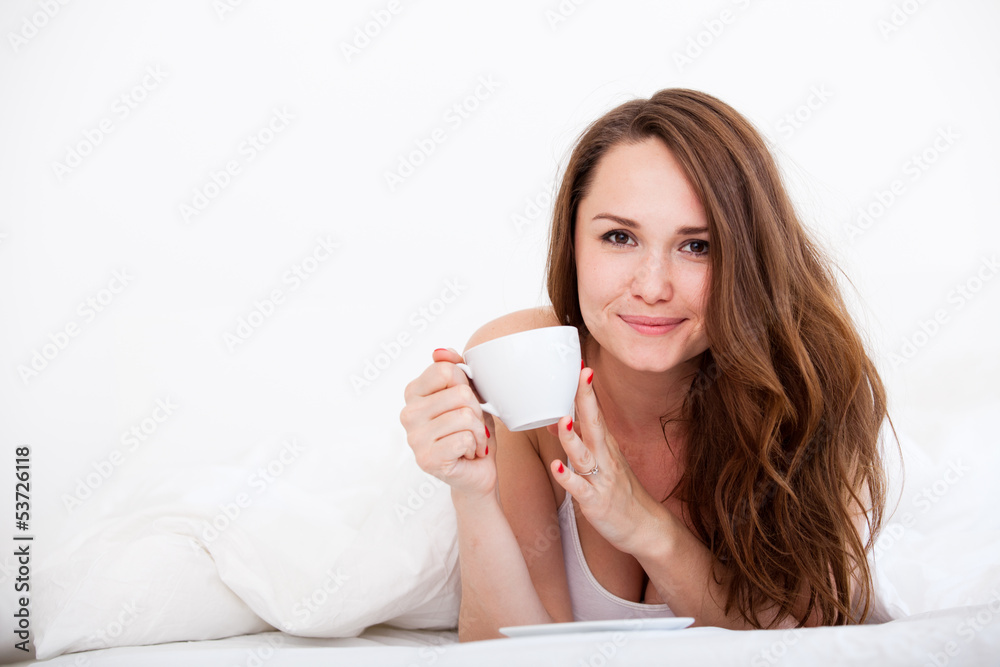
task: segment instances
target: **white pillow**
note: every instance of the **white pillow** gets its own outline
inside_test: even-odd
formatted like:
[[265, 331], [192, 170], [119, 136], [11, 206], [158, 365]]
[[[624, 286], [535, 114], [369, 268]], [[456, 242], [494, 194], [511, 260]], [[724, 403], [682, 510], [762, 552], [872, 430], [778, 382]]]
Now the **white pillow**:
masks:
[[1000, 563], [997, 559], [997, 544], [1000, 539], [1000, 516], [994, 510], [1000, 502], [1000, 487], [994, 483], [995, 472], [1000, 466], [1000, 450], [997, 446], [995, 408], [971, 408], [948, 415], [947, 425], [939, 435], [921, 434], [916, 438], [910, 438], [905, 425], [898, 424], [906, 477], [892, 479], [889, 507], [893, 508], [897, 495], [900, 501], [891, 516], [887, 516], [874, 553], [886, 590], [897, 591], [891, 602], [908, 615], [953, 607], [989, 603], [991, 593], [1000, 583]]
[[[418, 469], [409, 450], [396, 447], [394, 460], [367, 467], [345, 466], [340, 448], [329, 448], [269, 482], [259, 496], [247, 481], [256, 466], [187, 469], [160, 475], [158, 483], [129, 480], [127, 493], [118, 493], [115, 504], [135, 512], [127, 516], [104, 519], [52, 553], [36, 574], [38, 593], [33, 600], [36, 654], [41, 660], [67, 652], [110, 647], [226, 637], [278, 628], [292, 634], [315, 637], [354, 637], [372, 624], [388, 623], [407, 628], [455, 628], [460, 594], [455, 518], [447, 487]], [[344, 468], [356, 471], [340, 480], [333, 472]]]
[[99, 523], [73, 545], [37, 572], [32, 603], [35, 622], [36, 657], [43, 660], [64, 653], [117, 646], [144, 645], [183, 640], [212, 639], [272, 629], [221, 581], [211, 556], [192, 539], [203, 520], [180, 509], [173, 511], [165, 509]]
[[[260, 616], [274, 626], [292, 634], [314, 637], [354, 637], [372, 624], [387, 623], [406, 628], [456, 628], [460, 593], [456, 523], [447, 486], [419, 470], [407, 451], [395, 470], [383, 475], [384, 495], [377, 500], [356, 530], [330, 517], [338, 493], [294, 497], [290, 491], [281, 506], [252, 514], [209, 546], [223, 581]], [[296, 507], [295, 513], [285, 511], [284, 507]]]

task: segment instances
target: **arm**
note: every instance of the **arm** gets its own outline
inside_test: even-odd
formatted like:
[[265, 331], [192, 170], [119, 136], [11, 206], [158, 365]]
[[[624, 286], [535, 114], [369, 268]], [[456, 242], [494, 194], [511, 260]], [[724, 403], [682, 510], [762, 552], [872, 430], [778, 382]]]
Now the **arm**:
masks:
[[[536, 447], [526, 433], [513, 433], [484, 413], [464, 373], [454, 365], [463, 359], [453, 350], [438, 349], [433, 352], [434, 364], [405, 388], [406, 405], [399, 416], [421, 469], [449, 483], [457, 516], [462, 584], [459, 632], [461, 641], [499, 637], [499, 627], [572, 620], [552, 485]], [[528, 310], [510, 314], [488, 324], [470, 338], [468, 346], [521, 330], [551, 325], [540, 310]], [[538, 550], [538, 536], [544, 536], [548, 544]]]
[[[678, 616], [690, 616], [696, 619], [696, 624], [734, 629], [753, 629], [735, 609], [727, 616], [724, 612], [726, 594], [724, 588], [715, 581], [725, 576], [725, 570], [715, 559], [710, 551], [677, 517], [657, 503], [657, 507], [650, 514], [646, 529], [634, 541], [630, 551], [637, 559], [664, 600]], [[763, 627], [768, 627], [776, 616], [776, 610], [766, 610], [758, 615]], [[791, 628], [797, 625], [796, 619], [786, 618], [776, 627]], [[805, 623], [806, 628], [819, 625], [819, 614], [815, 613]], [[802, 596], [798, 612], [799, 617], [806, 607], [809, 596]]]
[[498, 628], [507, 626], [548, 623], [553, 622], [534, 588], [516, 539], [496, 498], [492, 497], [473, 498], [453, 491], [452, 497], [458, 519], [458, 533], [462, 588], [459, 622], [459, 636], [461, 641], [479, 640], [499, 637]]
[[[579, 434], [573, 429], [569, 418], [563, 418], [556, 429], [563, 447], [576, 470], [588, 470], [598, 465], [600, 473], [584, 478], [565, 467], [560, 473], [558, 460], [549, 466], [556, 481], [574, 496], [588, 520], [613, 546], [636, 557], [662, 598], [678, 616], [694, 616], [697, 625], [708, 625], [732, 629], [748, 629], [752, 627], [735, 610], [727, 616], [723, 611], [726, 597], [724, 589], [715, 579], [725, 580], [726, 572], [699, 538], [692, 533], [683, 522], [648, 494], [635, 477], [603, 422], [589, 379], [590, 369], [581, 371], [577, 402]], [[775, 618], [777, 609], [759, 611], [759, 619], [765, 627]], [[795, 611], [801, 617], [808, 603], [808, 595], [803, 594]], [[819, 625], [819, 614], [814, 614], [806, 621], [806, 626]], [[778, 627], [793, 627], [798, 623], [789, 617]]]
[[[695, 617], [696, 624], [738, 629], [753, 629], [735, 609], [729, 616], [724, 615], [725, 589], [715, 581], [726, 576], [726, 570], [716, 560], [708, 548], [677, 517], [657, 503], [651, 513], [648, 527], [649, 533], [636, 541], [633, 554], [644, 568], [657, 590], [677, 615]], [[848, 499], [855, 531], [862, 541], [867, 533], [867, 512], [857, 501], [863, 502], [869, 491], [865, 483], [856, 500]], [[791, 616], [784, 619], [774, 628], [783, 629], [796, 627], [808, 608], [809, 596], [807, 591], [801, 591]], [[856, 607], [861, 584], [858, 570], [853, 570], [850, 579], [850, 594], [852, 607]], [[762, 610], [757, 616], [764, 628], [770, 627], [777, 615], [776, 604], [774, 608]], [[822, 615], [819, 609], [814, 609], [803, 625], [808, 628], [821, 626]]]
[[498, 627], [572, 621], [572, 616], [563, 560], [556, 505], [551, 483], [535, 446], [526, 432], [510, 432], [501, 422], [490, 419], [490, 455], [495, 457], [499, 491], [486, 497], [473, 497], [453, 491], [452, 496], [458, 518], [459, 544], [461, 557], [462, 597], [459, 624], [460, 640], [465, 641], [500, 637]]

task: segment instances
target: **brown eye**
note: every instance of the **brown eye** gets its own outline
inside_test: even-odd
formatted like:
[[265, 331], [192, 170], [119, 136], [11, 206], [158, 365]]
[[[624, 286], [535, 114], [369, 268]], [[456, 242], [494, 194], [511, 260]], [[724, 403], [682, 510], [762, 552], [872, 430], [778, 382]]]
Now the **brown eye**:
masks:
[[709, 243], [703, 240], [693, 240], [686, 243], [683, 247], [691, 247], [691, 253], [698, 255], [708, 255]]
[[602, 237], [605, 240], [616, 246], [622, 246], [627, 245], [631, 238], [628, 234], [620, 230], [614, 230], [609, 232]]

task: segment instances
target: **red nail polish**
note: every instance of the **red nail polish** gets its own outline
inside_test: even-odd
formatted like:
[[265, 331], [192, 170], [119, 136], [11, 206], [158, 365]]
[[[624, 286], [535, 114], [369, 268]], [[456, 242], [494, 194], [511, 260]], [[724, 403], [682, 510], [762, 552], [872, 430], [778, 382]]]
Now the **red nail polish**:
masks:
[[485, 449], [485, 455], [488, 456], [489, 450], [488, 444]]
[[445, 351], [445, 348], [436, 348], [434, 351], [434, 352], [439, 351]]
[[489, 426], [484, 425], [485, 430], [487, 439], [488, 438], [490, 438], [490, 433], [488, 427]]
[[572, 418], [571, 418], [566, 427], [568, 432], [573, 430], [573, 422]]
[[586, 381], [588, 385], [591, 384], [593, 377], [593, 371], [591, 371]]
[[581, 370], [585, 367], [584, 360], [581, 359]]
[[564, 467], [562, 463], [563, 462], [560, 462], [558, 467], [558, 471], [560, 474], [564, 472]]

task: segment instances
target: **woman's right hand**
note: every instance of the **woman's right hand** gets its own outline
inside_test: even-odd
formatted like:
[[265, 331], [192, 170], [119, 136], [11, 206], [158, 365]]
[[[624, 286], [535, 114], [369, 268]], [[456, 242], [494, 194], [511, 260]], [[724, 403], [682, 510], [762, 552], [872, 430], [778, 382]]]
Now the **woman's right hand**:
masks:
[[494, 494], [496, 490], [495, 448], [490, 446], [493, 441], [493, 417], [483, 411], [466, 375], [456, 364], [463, 361], [461, 355], [451, 349], [436, 349], [432, 355], [434, 362], [422, 374], [407, 385], [404, 393], [405, 405], [400, 414], [400, 421], [406, 430], [408, 443], [413, 450], [419, 467], [450, 485], [454, 491], [473, 496]]

